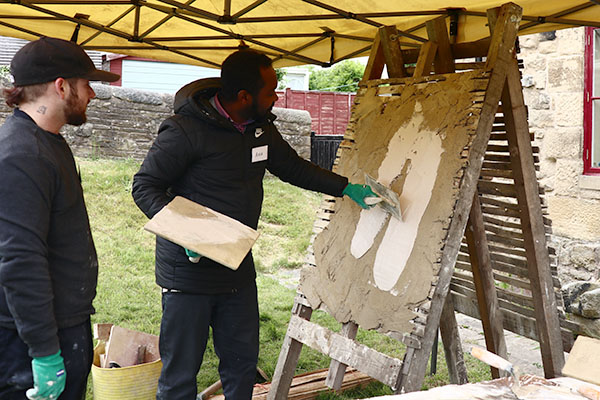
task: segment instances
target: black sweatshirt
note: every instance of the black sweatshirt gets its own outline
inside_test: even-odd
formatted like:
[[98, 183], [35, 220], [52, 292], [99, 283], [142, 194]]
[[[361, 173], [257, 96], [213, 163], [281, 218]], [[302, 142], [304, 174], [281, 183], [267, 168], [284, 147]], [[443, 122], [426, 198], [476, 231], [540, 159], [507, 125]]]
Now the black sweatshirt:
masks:
[[[192, 82], [180, 90], [175, 97], [175, 115], [164, 121], [154, 142], [133, 182], [133, 196], [136, 203], [150, 219], [176, 195], [182, 196], [235, 219], [256, 230], [261, 210], [263, 195], [262, 182], [266, 169], [283, 180], [300, 187], [340, 197], [348, 182], [346, 178], [321, 168], [301, 158], [281, 136], [273, 123], [275, 116], [271, 114], [263, 121], [258, 121], [247, 126], [243, 133], [237, 130], [231, 122], [219, 114], [209, 101], [219, 90], [219, 80], [213, 78]], [[190, 264], [183, 248], [164, 239], [157, 238], [156, 251], [156, 280], [160, 287], [194, 293], [222, 293], [234, 291], [251, 283], [256, 276], [250, 252], [238, 269], [234, 271], [203, 257], [198, 264]]]
[[92, 303], [96, 293], [98, 266], [96, 253], [92, 238], [80, 180], [70, 148], [62, 136], [43, 130], [25, 113], [17, 109], [0, 128], [0, 326], [18, 330], [19, 335], [28, 346], [30, 356], [37, 357], [53, 354], [59, 350], [57, 329], [71, 327], [85, 322], [94, 311]]

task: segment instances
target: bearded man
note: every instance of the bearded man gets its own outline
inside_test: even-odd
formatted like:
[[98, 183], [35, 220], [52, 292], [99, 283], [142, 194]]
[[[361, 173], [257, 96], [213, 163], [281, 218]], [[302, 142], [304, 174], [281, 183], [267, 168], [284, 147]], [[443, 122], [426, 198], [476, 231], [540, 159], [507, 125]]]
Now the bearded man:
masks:
[[15, 109], [0, 128], [0, 168], [2, 179], [0, 186], [0, 355], [0, 398], [9, 400], [42, 399], [81, 400], [85, 398], [87, 380], [93, 356], [90, 316], [94, 311], [92, 301], [95, 296], [98, 270], [97, 256], [92, 238], [80, 180], [72, 153], [60, 130], [65, 124], [80, 125], [86, 121], [86, 107], [95, 94], [88, 82], [95, 80], [116, 81], [119, 75], [97, 69], [82, 48], [75, 43], [55, 38], [45, 37], [27, 44], [16, 53], [10, 65], [15, 87], [3, 90], [6, 102]]
[[[340, 197], [345, 194], [366, 209], [364, 197], [374, 195], [368, 186], [349, 184], [347, 178], [323, 169], [301, 158], [283, 138], [274, 125], [271, 110], [276, 100], [277, 76], [267, 55], [251, 50], [240, 50], [230, 55], [222, 64], [221, 77], [198, 80], [186, 85], [176, 94], [174, 102], [175, 115], [164, 121], [154, 142], [133, 182], [133, 198], [140, 208], [150, 219], [175, 196], [182, 196], [233, 218], [252, 228], [257, 228], [263, 197], [262, 182], [266, 169], [285, 181], [300, 187]], [[219, 360], [219, 371], [225, 397], [229, 400], [246, 400], [251, 398], [255, 379], [259, 348], [259, 314], [255, 279], [256, 275], [252, 254], [248, 253], [237, 270], [230, 269], [161, 238], [156, 239], [156, 282], [162, 289], [162, 316], [159, 345], [163, 366], [158, 386], [157, 400], [195, 400], [197, 391], [196, 376], [201, 365], [209, 333], [212, 327], [214, 348]]]

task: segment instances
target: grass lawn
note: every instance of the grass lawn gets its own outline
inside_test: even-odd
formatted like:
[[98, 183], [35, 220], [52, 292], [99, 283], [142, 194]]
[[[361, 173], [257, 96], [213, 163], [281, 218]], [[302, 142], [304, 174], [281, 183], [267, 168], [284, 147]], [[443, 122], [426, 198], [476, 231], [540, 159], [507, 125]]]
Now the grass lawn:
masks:
[[[92, 323], [108, 322], [128, 328], [158, 335], [161, 315], [160, 291], [154, 282], [154, 236], [142, 229], [147, 219], [135, 205], [130, 194], [132, 177], [139, 167], [139, 161], [126, 161], [78, 159], [93, 235], [98, 253], [100, 268], [97, 295], [95, 302], [96, 314], [92, 316]], [[259, 366], [272, 377], [290, 316], [295, 290], [286, 287], [273, 277], [282, 269], [293, 269], [301, 266], [310, 239], [315, 213], [322, 196], [292, 186], [268, 176], [264, 181], [265, 197], [259, 228], [261, 235], [253, 250], [257, 266], [261, 332], [261, 344]], [[376, 333], [359, 330], [356, 340], [391, 356], [402, 357], [404, 348], [399, 342]], [[218, 380], [218, 361], [210, 343], [197, 379], [199, 391]], [[378, 383], [340, 395], [329, 393], [321, 395], [318, 399], [352, 399], [391, 394], [391, 389]], [[330, 360], [323, 355], [304, 346], [298, 365], [297, 373], [307, 372], [328, 366]], [[425, 388], [449, 383], [442, 349], [440, 344], [437, 375], [426, 377]], [[471, 381], [490, 379], [489, 370], [466, 355]], [[326, 313], [314, 312], [312, 321], [338, 331], [341, 326]], [[90, 377], [87, 400], [93, 399]]]

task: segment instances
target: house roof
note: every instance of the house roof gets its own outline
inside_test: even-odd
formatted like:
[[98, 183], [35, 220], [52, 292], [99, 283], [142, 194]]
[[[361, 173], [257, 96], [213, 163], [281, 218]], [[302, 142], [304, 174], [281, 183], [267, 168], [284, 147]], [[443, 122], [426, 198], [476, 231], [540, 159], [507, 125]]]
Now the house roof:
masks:
[[[99, 50], [167, 61], [218, 67], [224, 58], [242, 43], [270, 55], [275, 61], [276, 67], [304, 64], [328, 65], [349, 58], [367, 55], [377, 28], [386, 25], [396, 25], [403, 48], [417, 47], [426, 40], [425, 21], [444, 14], [447, 23], [457, 27], [454, 39], [457, 43], [477, 40], [488, 36], [486, 10], [501, 5], [504, 1], [492, 0], [255, 0], [0, 0], [0, 34], [31, 40], [41, 35], [53, 36], [68, 39], [72, 38], [89, 50]], [[523, 8], [520, 35], [583, 25], [600, 27], [600, 0], [522, 0], [517, 3]]]
[[[6, 66], [10, 65], [10, 63], [15, 53], [24, 45], [28, 42], [27, 40], [10, 37], [0, 36], [0, 66]], [[94, 63], [97, 68], [102, 68], [102, 53], [97, 51], [86, 51]]]

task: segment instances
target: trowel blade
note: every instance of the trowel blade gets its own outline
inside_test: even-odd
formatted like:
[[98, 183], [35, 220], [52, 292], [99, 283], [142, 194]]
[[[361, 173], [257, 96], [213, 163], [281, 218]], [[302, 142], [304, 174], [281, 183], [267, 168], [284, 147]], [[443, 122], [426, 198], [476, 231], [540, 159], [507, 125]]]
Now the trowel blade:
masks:
[[402, 220], [402, 212], [399, 198], [398, 194], [389, 188], [380, 183], [370, 176], [369, 174], [365, 173], [365, 183], [370, 186], [373, 191], [383, 200], [378, 204], [388, 212], [397, 219]]

